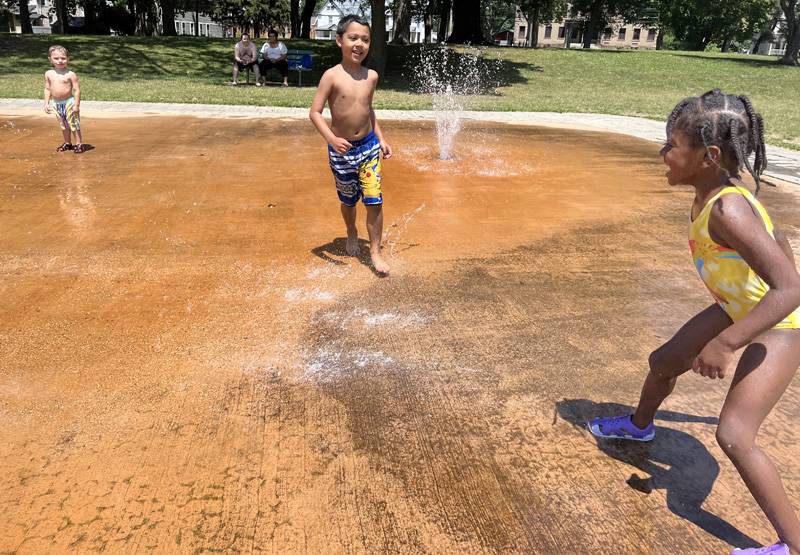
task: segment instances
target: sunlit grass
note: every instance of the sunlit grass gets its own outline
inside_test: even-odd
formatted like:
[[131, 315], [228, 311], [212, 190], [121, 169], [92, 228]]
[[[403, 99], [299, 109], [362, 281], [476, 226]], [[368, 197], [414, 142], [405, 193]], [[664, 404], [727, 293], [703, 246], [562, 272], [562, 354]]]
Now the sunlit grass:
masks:
[[[638, 116], [662, 120], [679, 99], [715, 88], [750, 96], [765, 118], [768, 142], [800, 150], [800, 69], [776, 65], [773, 58], [745, 55], [663, 51], [584, 51], [553, 49], [488, 48], [484, 56], [499, 61], [495, 94], [467, 98], [465, 106], [475, 110], [589, 112]], [[303, 87], [297, 87], [297, 74], [290, 75], [291, 87], [229, 87], [233, 40], [186, 37], [0, 36], [0, 97], [39, 98], [42, 94], [42, 75], [47, 68], [46, 47], [57, 42], [70, 48], [73, 68], [79, 73], [85, 99], [130, 101], [258, 105], [308, 107], [318, 80], [323, 70], [338, 62], [338, 50], [333, 42], [289, 40], [288, 47], [314, 51], [315, 71], [303, 75]], [[376, 95], [375, 104], [377, 108], [424, 109], [431, 107], [429, 97], [413, 92], [410, 74], [417, 47], [391, 48], [389, 72]]]

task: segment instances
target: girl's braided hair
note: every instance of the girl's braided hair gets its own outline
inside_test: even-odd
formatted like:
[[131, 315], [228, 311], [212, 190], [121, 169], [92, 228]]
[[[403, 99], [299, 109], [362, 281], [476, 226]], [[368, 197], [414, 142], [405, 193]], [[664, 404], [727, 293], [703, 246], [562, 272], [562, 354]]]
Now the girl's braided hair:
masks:
[[[697, 97], [690, 97], [683, 100], [674, 108], [667, 121], [667, 137], [671, 137], [674, 130], [679, 129], [683, 132], [695, 147], [704, 146], [717, 146], [722, 152], [721, 168], [736, 176], [744, 166], [756, 181], [756, 196], [760, 188], [760, 177], [767, 165], [762, 116], [754, 108], [748, 97], [722, 93], [718, 88]], [[751, 164], [749, 157], [755, 152], [754, 162]]]

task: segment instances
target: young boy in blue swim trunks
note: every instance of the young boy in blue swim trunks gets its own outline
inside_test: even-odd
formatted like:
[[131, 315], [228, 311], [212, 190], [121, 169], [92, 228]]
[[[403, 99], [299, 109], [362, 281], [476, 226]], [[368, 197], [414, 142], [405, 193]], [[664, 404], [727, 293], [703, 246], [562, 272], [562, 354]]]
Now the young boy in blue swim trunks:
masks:
[[[56, 149], [59, 153], [70, 149], [76, 154], [84, 153], [80, 125], [80, 90], [77, 75], [66, 67], [69, 61], [69, 52], [62, 46], [54, 45], [49, 48], [49, 59], [54, 68], [47, 71], [44, 76], [44, 109], [46, 113], [55, 113], [63, 135], [63, 144]], [[74, 146], [71, 139], [74, 133], [76, 140]]]
[[[342, 52], [341, 63], [327, 70], [322, 77], [310, 110], [310, 119], [327, 142], [330, 166], [334, 176], [342, 214], [347, 230], [346, 252], [353, 257], [359, 254], [356, 220], [356, 206], [360, 198], [366, 208], [371, 260], [376, 272], [382, 275], [388, 274], [389, 268], [381, 253], [381, 245], [383, 222], [381, 180], [381, 153], [386, 160], [392, 156], [392, 149], [385, 141], [372, 108], [372, 102], [378, 79], [378, 73], [362, 66], [369, 51], [371, 32], [368, 22], [357, 15], [347, 15], [338, 23], [336, 40]], [[330, 127], [321, 114], [327, 101], [331, 114]]]

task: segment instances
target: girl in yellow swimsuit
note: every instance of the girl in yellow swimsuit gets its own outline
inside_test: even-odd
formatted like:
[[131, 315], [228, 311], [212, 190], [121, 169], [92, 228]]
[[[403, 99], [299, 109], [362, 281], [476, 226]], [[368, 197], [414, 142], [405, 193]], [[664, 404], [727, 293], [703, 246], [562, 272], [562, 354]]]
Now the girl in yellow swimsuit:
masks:
[[[800, 280], [787, 239], [776, 229], [756, 196], [766, 161], [762, 119], [747, 97], [724, 94], [717, 90], [686, 99], [677, 105], [667, 121], [667, 142], [661, 152], [668, 169], [667, 178], [670, 185], [691, 185], [695, 191], [689, 226], [689, 244], [694, 264], [715, 302], [692, 318], [666, 343], [649, 355], [650, 368], [634, 415], [597, 418], [588, 423], [590, 431], [599, 437], [649, 441], [654, 437], [653, 419], [659, 406], [673, 390], [677, 377], [690, 369], [707, 378], [723, 378], [734, 365], [736, 351], [743, 348], [720, 414], [716, 437], [721, 448], [733, 462], [750, 491], [777, 532], [779, 542], [764, 548], [735, 549], [736, 554], [800, 555], [800, 522], [784, 490], [776, 467], [755, 442], [759, 427], [791, 382], [800, 363]], [[756, 181], [755, 196], [742, 185], [738, 174], [745, 167]]]

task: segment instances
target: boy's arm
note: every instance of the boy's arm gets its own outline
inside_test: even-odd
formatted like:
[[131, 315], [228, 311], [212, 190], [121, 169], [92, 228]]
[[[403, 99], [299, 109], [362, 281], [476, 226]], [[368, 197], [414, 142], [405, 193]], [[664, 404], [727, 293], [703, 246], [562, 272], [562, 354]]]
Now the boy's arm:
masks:
[[374, 80], [370, 101], [370, 120], [373, 131], [378, 139], [385, 159], [391, 158], [393, 153], [391, 146], [386, 142], [383, 136], [382, 131], [378, 123], [372, 104], [372, 97], [377, 86], [378, 78], [377, 72], [370, 70], [371, 73]]
[[50, 103], [51, 94], [49, 78], [47, 71], [44, 76], [44, 108], [45, 112], [49, 114], [51, 112]]
[[236, 44], [234, 48], [234, 57], [236, 62], [238, 62], [242, 63], [242, 59], [240, 58], [239, 53], [238, 43]]
[[323, 74], [321, 79], [310, 109], [309, 118], [323, 138], [339, 153], [343, 153], [353, 147], [346, 139], [338, 137], [334, 134], [325, 120], [322, 114], [326, 102], [332, 92], [333, 84], [333, 77], [329, 70]]
[[72, 72], [70, 78], [72, 82], [72, 89], [73, 96], [75, 100], [74, 107], [75, 112], [79, 112], [80, 108], [80, 103], [81, 97], [80, 88], [77, 76], [74, 72]]

